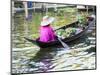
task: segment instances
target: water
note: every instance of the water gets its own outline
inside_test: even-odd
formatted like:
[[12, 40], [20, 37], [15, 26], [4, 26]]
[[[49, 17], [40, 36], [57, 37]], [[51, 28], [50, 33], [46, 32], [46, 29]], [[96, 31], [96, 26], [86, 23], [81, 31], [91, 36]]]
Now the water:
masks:
[[[16, 17], [14, 21], [14, 25], [12, 33], [12, 45], [13, 43], [12, 52], [12, 72], [15, 73], [28, 73], [43, 72], [60, 71], [76, 70], [85, 69], [95, 69], [96, 67], [95, 63], [96, 63], [95, 56], [96, 58], [96, 54], [95, 35], [95, 29], [91, 32], [89, 32], [80, 38], [76, 40], [71, 43], [68, 43], [68, 44], [67, 48], [71, 47], [70, 48], [70, 50], [69, 50], [61, 46], [62, 47], [45, 48], [41, 49], [35, 45], [27, 41], [23, 38], [25, 36], [24, 31], [25, 33], [25, 29], [24, 25], [27, 24], [28, 24], [28, 36], [32, 34], [37, 33], [37, 30], [33, 30], [36, 29], [40, 26], [32, 25], [37, 23], [34, 23], [34, 21], [26, 22], [24, 18], [24, 14], [20, 13], [22, 14], [14, 16]], [[40, 19], [40, 18], [35, 16], [32, 16], [38, 19], [39, 21]], [[62, 42], [61, 39], [60, 41]], [[65, 44], [64, 45], [66, 48]], [[34, 29], [31, 29], [32, 28]]]
[[12, 65], [13, 71], [11, 72], [16, 73], [28, 73], [43, 72], [60, 71], [64, 70], [68, 71], [69, 70], [89, 69], [95, 69], [96, 67], [95, 62], [96, 64], [95, 55], [96, 50], [95, 45], [96, 44], [92, 41], [95, 41], [95, 37], [93, 33], [91, 33], [86, 34], [86, 35], [82, 37], [77, 40], [73, 41], [72, 43], [68, 43], [69, 47], [70, 45], [70, 50], [65, 50], [67, 49], [63, 47], [57, 48], [58, 47], [50, 48], [45, 48], [41, 49], [37, 47], [33, 47], [24, 49], [19, 48], [17, 48], [21, 50], [16, 50], [12, 52]]
[[[23, 13], [15, 13], [13, 17], [12, 18], [14, 22], [13, 21], [12, 28], [12, 41], [13, 39], [12, 43], [12, 47], [15, 48], [20, 48], [33, 46], [33, 45], [25, 40], [24, 37], [34, 38], [35, 39], [39, 37], [39, 29], [41, 20], [43, 16], [43, 14], [41, 13], [32, 13], [32, 19], [28, 21], [25, 19], [25, 14]], [[65, 19], [67, 18], [62, 16], [62, 18], [60, 15], [60, 17], [58, 16], [54, 16], [54, 14], [56, 13], [52, 12], [47, 13], [50, 14], [52, 16], [56, 17], [58, 23], [60, 19], [61, 18], [61, 19]], [[66, 21], [64, 20], [65, 23], [68, 24], [74, 21], [76, 19], [73, 19], [70, 15], [69, 19], [68, 17]], [[63, 25], [58, 25], [57, 23], [57, 27], [55, 24], [55, 23], [51, 26], [56, 29], [56, 28], [60, 28], [58, 27]], [[69, 15], [71, 14], [68, 14], [65, 16]], [[75, 17], [75, 14], [74, 15]]]

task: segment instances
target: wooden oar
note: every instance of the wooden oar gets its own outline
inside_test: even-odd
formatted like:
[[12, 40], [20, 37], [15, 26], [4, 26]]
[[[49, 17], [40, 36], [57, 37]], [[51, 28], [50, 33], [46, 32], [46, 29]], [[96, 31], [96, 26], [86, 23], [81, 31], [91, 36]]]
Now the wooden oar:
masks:
[[63, 47], [67, 49], [68, 51], [70, 48], [66, 43], [61, 40], [62, 39], [58, 37], [59, 42], [63, 45]]

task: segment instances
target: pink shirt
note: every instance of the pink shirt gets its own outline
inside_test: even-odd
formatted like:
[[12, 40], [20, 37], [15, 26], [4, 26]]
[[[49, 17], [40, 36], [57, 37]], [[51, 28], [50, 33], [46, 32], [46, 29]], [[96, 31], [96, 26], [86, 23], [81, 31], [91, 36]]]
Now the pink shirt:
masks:
[[39, 41], [44, 42], [50, 42], [55, 40], [56, 38], [55, 34], [53, 30], [50, 25], [46, 26], [41, 26], [40, 29], [40, 37]]

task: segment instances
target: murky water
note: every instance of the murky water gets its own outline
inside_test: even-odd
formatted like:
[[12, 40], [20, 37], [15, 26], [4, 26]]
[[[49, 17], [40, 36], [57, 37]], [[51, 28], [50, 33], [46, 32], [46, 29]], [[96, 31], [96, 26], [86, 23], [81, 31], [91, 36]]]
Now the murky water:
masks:
[[71, 49], [69, 50], [66, 49], [62, 47], [58, 48], [49, 48], [41, 49], [37, 47], [33, 47], [25, 49], [21, 49], [17, 50], [15, 49], [12, 53], [12, 72], [15, 73], [28, 73], [43, 72], [60, 71], [76, 70], [89, 69], [95, 69], [96, 67], [96, 63], [95, 65], [96, 61], [95, 59], [96, 55], [95, 57], [96, 53], [95, 55], [96, 50], [95, 45], [95, 37], [87, 35], [84, 36], [77, 40], [72, 43], [69, 44], [69, 45]]
[[[39, 13], [32, 13], [32, 19], [28, 21], [25, 19], [25, 14], [23, 13], [15, 13], [13, 17], [11, 18], [14, 20], [11, 20], [15, 23], [12, 24], [12, 47], [15, 48], [20, 48], [34, 46], [23, 38], [25, 37], [29, 37], [35, 39], [39, 37], [39, 29], [41, 20], [43, 16], [44, 15], [45, 15], [45, 13], [43, 14], [38, 12]], [[56, 15], [53, 15], [56, 13], [53, 12], [51, 12], [48, 14], [53, 16], [56, 17], [57, 22], [59, 22], [60, 18], [61, 17], [61, 19], [65, 19], [67, 20], [61, 23], [67, 22], [65, 23], [67, 24], [68, 22], [68, 24], [76, 20], [75, 18], [71, 17], [71, 16], [67, 18], [68, 17], [62, 17], [60, 15], [60, 17]], [[59, 28], [57, 27], [61, 26], [63, 25], [55, 26], [56, 21], [52, 26], [54, 28]], [[75, 13], [74, 12], [73, 16], [77, 15]], [[69, 15], [68, 16], [73, 14], [68, 14], [65, 16]]]
[[[15, 27], [13, 27], [12, 32], [12, 42], [13, 46], [12, 51], [12, 72], [15, 73], [28, 73], [43, 72], [60, 71], [76, 70], [89, 69], [95, 69], [96, 67], [96, 59], [95, 61], [96, 54], [95, 39], [95, 29], [91, 31], [91, 28], [85, 35], [74, 41], [70, 43], [68, 43], [68, 46], [71, 48], [68, 50], [62, 47], [58, 48], [57, 47], [40, 49], [40, 48], [35, 45], [32, 44], [27, 41], [23, 38], [24, 36], [33, 34], [33, 33], [37, 33], [36, 29], [34, 32], [31, 29], [33, 25], [33, 29], [38, 28], [38, 26], [34, 26], [35, 23], [32, 23], [35, 21], [26, 22], [24, 18], [24, 13], [22, 16], [22, 14], [18, 16], [13, 17], [17, 19], [14, 20]], [[29, 27], [28, 25], [28, 34], [25, 34], [26, 30], [27, 30], [25, 25], [26, 23], [30, 25]], [[37, 19], [40, 20], [40, 18]], [[20, 18], [18, 17], [20, 16]]]

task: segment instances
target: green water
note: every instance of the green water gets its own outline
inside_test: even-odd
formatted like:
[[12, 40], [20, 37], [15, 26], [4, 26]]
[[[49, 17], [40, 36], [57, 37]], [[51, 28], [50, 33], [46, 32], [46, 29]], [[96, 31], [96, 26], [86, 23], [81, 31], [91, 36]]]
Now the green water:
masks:
[[[33, 11], [32, 15], [32, 19], [28, 21], [25, 19], [25, 15], [23, 11], [22, 13], [15, 13], [13, 18], [12, 16], [13, 21], [14, 19], [14, 24], [12, 24], [12, 42], [13, 48], [19, 48], [32, 46], [32, 44], [26, 41], [23, 37], [29, 37], [35, 39], [39, 37], [39, 29], [42, 18], [45, 14], [44, 12], [44, 14], [37, 12], [39, 13], [34, 13]], [[55, 29], [60, 27], [66, 24], [66, 25], [75, 21], [76, 21], [76, 17], [74, 16], [76, 16], [76, 12], [72, 14], [72, 13], [67, 14], [69, 13], [65, 13], [62, 15], [58, 15], [53, 12], [49, 12], [47, 13], [50, 17], [51, 16], [56, 18], [56, 20], [53, 24], [52, 22], [52, 27]]]
[[[95, 56], [96, 49], [95, 44], [95, 30], [94, 30], [91, 32], [86, 34], [80, 38], [76, 40], [71, 43], [68, 43], [68, 45], [70, 48], [70, 50], [66, 50], [66, 49], [62, 47], [58, 48], [57, 47], [51, 48], [49, 48], [41, 49], [24, 39], [23, 37], [30, 37], [34, 39], [35, 38], [39, 37], [39, 33], [38, 32], [40, 25], [41, 20], [43, 16], [43, 14], [39, 13], [32, 13], [32, 20], [26, 21], [25, 18], [25, 14], [23, 13], [16, 13], [14, 17], [13, 16], [14, 24], [12, 26], [12, 72], [15, 73], [28, 73], [43, 72], [60, 71], [76, 70], [85, 69], [94, 69], [96, 68], [95, 63], [96, 63]], [[66, 24], [68, 24], [76, 20], [75, 15], [76, 17], [76, 12], [73, 14], [74, 16], [72, 16], [72, 12], [70, 15], [70, 13], [64, 14], [66, 16], [59, 16], [56, 14], [52, 12], [48, 14], [51, 15], [57, 18], [58, 22], [59, 21], [63, 19], [66, 19]], [[55, 28], [58, 28], [63, 25], [59, 24], [60, 25], [54, 23], [51, 25]], [[32, 47], [33, 48], [28, 48], [28, 47]], [[93, 39], [88, 39], [91, 38]]]
[[87, 38], [92, 37], [92, 38], [96, 37], [92, 35], [93, 34], [89, 34], [91, 33], [87, 34], [79, 39], [75, 41], [72, 42], [74, 43], [67, 44], [70, 46], [70, 50], [66, 50], [66, 49], [62, 47], [44, 48], [45, 49], [34, 48], [34, 47], [29, 49], [23, 50], [22, 49], [15, 51], [12, 52], [12, 72], [15, 73], [32, 73], [45, 72], [64, 71], [75, 70], [79, 70], [86, 69], [84, 70], [90, 69], [94, 69], [96, 68], [96, 64], [95, 64], [96, 62], [95, 57], [96, 53], [95, 55], [96, 50], [95, 43], [92, 43], [90, 42], [94, 40], [90, 40]]

